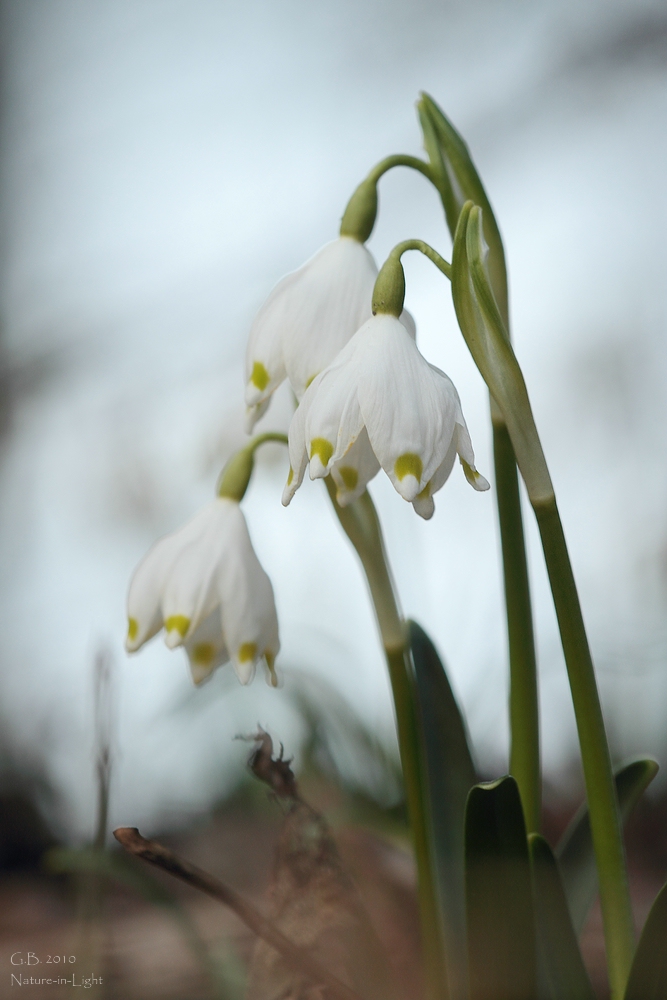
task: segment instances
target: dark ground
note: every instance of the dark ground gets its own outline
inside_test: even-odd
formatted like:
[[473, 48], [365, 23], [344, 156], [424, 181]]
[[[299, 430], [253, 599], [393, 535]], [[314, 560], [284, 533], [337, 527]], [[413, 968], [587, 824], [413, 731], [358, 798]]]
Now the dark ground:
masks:
[[[87, 995], [112, 1000], [207, 1000], [215, 996], [238, 1000], [243, 997], [245, 969], [254, 943], [251, 933], [225, 907], [158, 872], [156, 876], [189, 914], [220, 971], [216, 988], [171, 911], [148, 902], [132, 890], [111, 884], [104, 892], [101, 917], [88, 941], [82, 935], [80, 882], [73, 876], [51, 874], [44, 869], [43, 851], [52, 840], [28, 804], [15, 796], [0, 801], [0, 845], [3, 867], [0, 877], [0, 996], [20, 996], [25, 1000], [52, 1000], [81, 995], [81, 988], [70, 985], [73, 972], [79, 985], [88, 974], [104, 980]], [[419, 949], [413, 864], [399, 825], [393, 819], [379, 830], [377, 816], [372, 817], [372, 829], [351, 821], [345, 797], [328, 783], [310, 782], [303, 793], [330, 819], [344, 863], [357, 885], [377, 933], [386, 949], [399, 995], [407, 1000], [420, 996]], [[282, 817], [281, 807], [262, 791], [240, 795], [190, 831], [161, 839], [180, 854], [228, 883], [262, 908]], [[627, 829], [627, 846], [636, 919], [639, 930], [667, 872], [667, 797], [642, 802]], [[581, 938], [587, 964], [600, 999], [607, 996], [600, 912], [596, 905]], [[551, 807], [544, 816], [547, 835], [553, 840], [577, 806], [574, 802]], [[68, 985], [12, 985], [11, 974], [71, 979]], [[29, 952], [40, 958], [40, 965], [26, 965]]]

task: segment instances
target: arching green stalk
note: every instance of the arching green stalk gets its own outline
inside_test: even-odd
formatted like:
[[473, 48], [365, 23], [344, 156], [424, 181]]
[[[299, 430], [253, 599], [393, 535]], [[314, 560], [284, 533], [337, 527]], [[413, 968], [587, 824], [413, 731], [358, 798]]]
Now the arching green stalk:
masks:
[[435, 181], [430, 164], [411, 155], [396, 154], [386, 158], [376, 165], [356, 188], [347, 205], [340, 226], [340, 235], [350, 237], [363, 243], [370, 237], [376, 220], [378, 205], [378, 197], [377, 186], [380, 179], [386, 172], [398, 166], [405, 166], [420, 172], [430, 180]]
[[288, 436], [281, 432], [265, 432], [254, 437], [228, 460], [220, 475], [216, 491], [219, 497], [225, 497], [240, 502], [243, 498], [248, 487], [254, 466], [254, 456], [258, 448], [264, 444], [273, 442], [288, 445]]
[[421, 240], [415, 239], [411, 239], [400, 242], [392, 249], [389, 256], [392, 258], [399, 259], [406, 252], [410, 250], [417, 250], [427, 257], [446, 277], [451, 278], [451, 264], [447, 261], [427, 243]]

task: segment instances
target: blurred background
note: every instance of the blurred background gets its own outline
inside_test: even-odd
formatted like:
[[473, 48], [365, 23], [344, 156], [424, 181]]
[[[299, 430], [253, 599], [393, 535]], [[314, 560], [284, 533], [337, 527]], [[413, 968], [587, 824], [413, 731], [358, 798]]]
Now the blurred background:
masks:
[[[1, 267], [0, 612], [2, 636], [0, 777], [7, 796], [26, 795], [52, 838], [79, 844], [92, 838], [95, 819], [95, 660], [111, 665], [106, 709], [113, 742], [109, 826], [137, 825], [146, 833], [187, 828], [242, 784], [247, 747], [233, 738], [266, 725], [300, 764], [312, 742], [314, 706], [331, 721], [328, 757], [343, 784], [386, 807], [396, 803], [395, 746], [389, 690], [364, 581], [319, 483], [306, 482], [287, 511], [279, 503], [287, 462], [280, 447], [263, 449], [245, 507], [254, 545], [274, 584], [281, 627], [283, 689], [240, 688], [228, 669], [195, 692], [182, 652], [169, 653], [158, 639], [131, 660], [123, 653], [125, 588], [133, 568], [156, 537], [177, 527], [210, 497], [223, 461], [243, 442], [243, 357], [250, 321], [275, 282], [333, 237], [350, 192], [373, 164], [389, 153], [421, 151], [414, 104], [421, 88], [431, 93], [467, 139], [500, 222], [509, 262], [513, 333], [561, 506], [597, 668], [615, 759], [646, 751], [664, 759], [667, 740], [667, 463], [667, 284], [664, 279], [667, 214], [667, 10], [660, 0], [473, 0], [302, 2], [183, 0], [3, 0], [2, 21], [0, 197]], [[373, 485], [404, 610], [424, 626], [438, 645], [467, 718], [480, 769], [493, 776], [507, 769], [506, 650], [495, 509], [491, 494], [475, 494], [456, 471], [437, 499], [435, 519], [424, 524], [380, 476]], [[416, 317], [420, 349], [457, 383], [482, 473], [492, 474], [486, 391], [456, 329], [448, 286], [427, 261], [408, 257], [406, 304]], [[527, 512], [540, 664], [545, 769], [550, 787], [576, 798], [580, 784], [567, 682], [536, 533]], [[421, 236], [449, 255], [450, 247], [437, 197], [420, 176], [399, 169], [382, 179], [380, 217], [369, 246], [379, 262], [399, 239]], [[280, 391], [260, 427], [287, 429], [290, 394]], [[374, 751], [351, 753], [345, 725], [375, 735]]]

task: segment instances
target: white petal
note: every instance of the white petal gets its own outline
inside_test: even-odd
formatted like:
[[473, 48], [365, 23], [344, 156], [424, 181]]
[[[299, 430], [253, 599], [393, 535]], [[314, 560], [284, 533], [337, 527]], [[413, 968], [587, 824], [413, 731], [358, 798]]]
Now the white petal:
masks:
[[486, 491], [490, 489], [490, 483], [486, 479], [476, 468], [464, 466], [464, 473], [468, 482], [472, 485], [475, 490], [482, 492]]
[[216, 498], [198, 513], [200, 532], [185, 540], [172, 563], [163, 588], [162, 611], [167, 631], [166, 642], [170, 649], [180, 645], [220, 603], [218, 577], [220, 563], [227, 558], [229, 550], [236, 544], [236, 535], [245, 528], [245, 521], [237, 503], [227, 498]]
[[248, 408], [254, 408], [263, 403], [268, 405], [267, 401], [286, 375], [283, 357], [283, 336], [291, 321], [290, 312], [290, 305], [293, 287], [298, 284], [300, 271], [296, 271], [283, 277], [274, 288], [254, 319], [250, 332], [246, 352], [246, 387], [245, 400]]
[[285, 295], [286, 312], [283, 339], [283, 354], [286, 371], [297, 398], [301, 399], [312, 379], [334, 360], [340, 350], [371, 315], [372, 293], [378, 270], [371, 255], [364, 245], [349, 237], [341, 237], [324, 247], [297, 272], [298, 277]]
[[216, 608], [191, 634], [184, 643], [188, 658], [192, 678], [195, 684], [199, 685], [208, 679], [216, 669], [229, 661], [229, 656], [223, 635], [220, 609]]
[[457, 442], [455, 433], [445, 458], [423, 490], [412, 502], [416, 513], [426, 520], [430, 519], [433, 515], [435, 508], [433, 496], [446, 482], [452, 470], [457, 452], [456, 446]]
[[341, 351], [333, 363], [320, 375], [307, 392], [307, 406], [304, 416], [304, 436], [310, 460], [310, 479], [323, 477], [330, 471], [332, 464], [345, 456], [361, 432], [363, 423], [357, 392], [358, 376], [354, 344], [357, 334]]
[[317, 378], [297, 408], [291, 420], [288, 435], [288, 447], [290, 466], [288, 477], [282, 496], [282, 505], [287, 506], [302, 482], [305, 471], [308, 464], [308, 458], [305, 440], [305, 417], [316, 387]]
[[256, 669], [256, 661], [249, 661], [240, 662], [235, 659], [232, 662], [233, 668], [240, 683], [245, 686], [251, 683], [254, 678]]
[[252, 408], [267, 400], [287, 374], [299, 400], [312, 379], [327, 365], [371, 313], [371, 301], [377, 268], [368, 250], [356, 240], [340, 237], [320, 250], [300, 268], [280, 281], [260, 310], [251, 328], [246, 355], [246, 404], [251, 410], [249, 421], [260, 419]]
[[398, 492], [407, 500], [412, 501], [421, 492], [443, 462], [452, 441], [458, 404], [457, 392], [448, 377], [426, 362], [400, 322], [393, 316], [379, 315], [366, 324], [364, 341], [359, 350], [364, 362], [359, 367], [359, 401], [373, 450]]
[[246, 410], [245, 429], [247, 434], [251, 434], [255, 425], [264, 415], [268, 409], [271, 401], [271, 395], [261, 402], [252, 406], [248, 406]]
[[474, 464], [474, 454], [470, 437], [464, 418], [461, 413], [459, 421], [457, 420], [455, 436], [456, 446], [466, 478], [476, 491], [485, 491], [489, 489], [490, 485], [483, 475], [479, 473]]
[[412, 502], [415, 512], [425, 520], [429, 520], [433, 516], [435, 509], [435, 505], [431, 494], [425, 490], [418, 494]]
[[403, 309], [399, 319], [409, 334], [412, 340], [416, 342], [416, 324], [413, 316], [407, 309]]
[[246, 528], [237, 534], [233, 550], [229, 551], [226, 559], [220, 567], [219, 583], [221, 602], [223, 631], [234, 668], [244, 684], [253, 677], [255, 664], [267, 655], [272, 662], [280, 648], [277, 616], [271, 582], [258, 560]]
[[454, 436], [454, 441], [467, 480], [477, 491], [487, 491], [490, 487], [489, 482], [476, 469], [473, 448], [466, 422], [459, 403], [458, 411], [456, 415], [456, 426]]
[[134, 652], [159, 631], [163, 624], [162, 599], [165, 585], [172, 566], [183, 547], [200, 534], [207, 515], [200, 511], [178, 530], [163, 537], [154, 544], [135, 571], [130, 582], [127, 605], [128, 618], [130, 623], [126, 646], [127, 652]]
[[369, 483], [379, 471], [380, 465], [373, 451], [365, 428], [363, 428], [356, 440], [345, 455], [331, 466], [331, 474], [337, 488], [337, 501], [342, 508], [355, 500], [363, 493]]

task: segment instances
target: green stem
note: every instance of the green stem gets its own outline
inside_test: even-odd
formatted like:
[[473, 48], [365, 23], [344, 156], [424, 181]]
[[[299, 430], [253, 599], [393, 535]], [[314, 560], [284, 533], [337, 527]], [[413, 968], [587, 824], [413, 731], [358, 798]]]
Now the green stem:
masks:
[[403, 241], [395, 246], [390, 253], [390, 258], [399, 259], [405, 251], [413, 250], [417, 250], [423, 254], [436, 265], [446, 277], [450, 278], [451, 274], [451, 265], [436, 251], [428, 244], [421, 240], [413, 239]]
[[367, 179], [375, 183], [387, 172], [397, 166], [404, 166], [415, 170], [421, 173], [432, 181], [433, 179], [433, 173], [430, 164], [420, 158], [406, 154], [394, 154], [385, 158], [373, 167], [369, 173]]
[[516, 462], [510, 438], [504, 421], [493, 419], [493, 443], [497, 502], [503, 563], [510, 669], [510, 773], [517, 779], [528, 833], [539, 832], [541, 823], [541, 783], [538, 690], [530, 590]]
[[412, 239], [403, 241], [394, 247], [383, 264], [380, 270], [374, 286], [372, 298], [372, 311], [374, 315], [379, 313], [392, 315], [399, 317], [403, 309], [405, 294], [405, 277], [401, 259], [402, 254], [410, 250], [417, 250], [423, 254], [430, 260], [449, 278], [451, 274], [451, 265], [428, 244], [421, 240]]
[[386, 158], [376, 165], [357, 187], [348, 202], [341, 221], [340, 236], [350, 237], [364, 244], [370, 236], [376, 221], [378, 206], [378, 181], [387, 171], [397, 166], [406, 166], [424, 174], [430, 181], [434, 180], [430, 165], [417, 157], [401, 154], [397, 154]]
[[273, 442], [288, 445], [288, 437], [285, 433], [279, 432], [264, 432], [252, 438], [250, 442], [245, 447], [246, 450], [250, 450], [252, 453], [264, 443]]
[[440, 913], [436, 892], [436, 875], [429, 834], [429, 809], [426, 791], [426, 780], [419, 751], [420, 743], [418, 720], [406, 623], [401, 615], [384, 546], [380, 523], [370, 495], [366, 492], [357, 500], [343, 508], [337, 503], [335, 486], [329, 475], [325, 481], [335, 513], [358, 554], [367, 578], [386, 657], [395, 708], [399, 748], [418, 875], [419, 900], [427, 1000], [447, 1000], [448, 992], [440, 923]]
[[281, 432], [266, 432], [253, 437], [248, 444], [232, 455], [221, 472], [216, 489], [217, 496], [231, 499], [239, 503], [243, 498], [248, 487], [254, 466], [254, 458], [256, 450], [263, 444], [271, 442], [288, 444], [288, 436]]
[[567, 667], [578, 731], [586, 786], [592, 836], [597, 862], [612, 1000], [619, 1000], [623, 997], [634, 953], [634, 932], [619, 813], [599, 695], [575, 582], [556, 501], [552, 500], [533, 503], [542, 541]]

